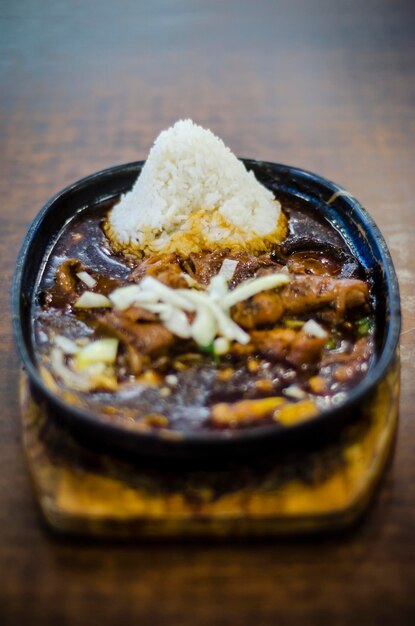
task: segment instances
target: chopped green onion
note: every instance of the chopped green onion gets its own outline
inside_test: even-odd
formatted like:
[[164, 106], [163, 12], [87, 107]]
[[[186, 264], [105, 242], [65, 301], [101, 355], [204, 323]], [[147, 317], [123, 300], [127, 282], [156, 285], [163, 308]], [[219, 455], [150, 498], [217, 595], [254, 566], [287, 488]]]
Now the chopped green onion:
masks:
[[336, 344], [335, 340], [331, 337], [328, 337], [330, 338], [326, 341], [325, 346], [328, 350], [332, 350], [336, 348]]
[[203, 352], [210, 355], [213, 359], [216, 365], [220, 363], [220, 358], [218, 354], [216, 353], [215, 348], [215, 344], [213, 340], [211, 343], [205, 346], [199, 346], [199, 349]]
[[365, 317], [356, 321], [356, 327], [358, 335], [363, 336], [367, 335], [368, 333], [372, 331], [374, 326], [373, 321], [370, 317]]
[[303, 327], [304, 323], [304, 321], [298, 320], [286, 320], [285, 319], [284, 324], [287, 328], [294, 329], [299, 329]]
[[215, 354], [214, 349], [214, 341], [213, 341], [207, 345], [202, 346], [200, 345], [199, 347], [202, 352], [209, 354], [213, 356]]

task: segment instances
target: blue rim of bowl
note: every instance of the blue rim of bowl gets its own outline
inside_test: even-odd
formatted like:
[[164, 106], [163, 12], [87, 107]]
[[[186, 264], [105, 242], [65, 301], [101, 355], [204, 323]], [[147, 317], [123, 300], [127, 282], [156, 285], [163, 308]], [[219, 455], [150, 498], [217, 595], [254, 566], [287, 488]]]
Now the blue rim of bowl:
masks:
[[[265, 168], [296, 183], [310, 183], [308, 191], [319, 189], [319, 201], [325, 205], [335, 195], [348, 205], [357, 219], [356, 224], [363, 223], [365, 234], [378, 251], [380, 258], [380, 265], [389, 298], [389, 316], [386, 333], [381, 351], [361, 382], [349, 392], [344, 400], [333, 408], [320, 411], [313, 419], [293, 425], [286, 429], [277, 425], [267, 425], [238, 430], [230, 430], [198, 433], [164, 430], [139, 432], [105, 421], [97, 414], [69, 404], [56, 395], [45, 385], [31, 356], [22, 331], [21, 303], [23, 272], [28, 260], [28, 253], [34, 237], [41, 228], [43, 221], [51, 206], [64, 196], [114, 174], [139, 172], [145, 161], [139, 161], [113, 166], [87, 176], [66, 187], [50, 198], [32, 221], [19, 252], [13, 277], [11, 297], [13, 332], [24, 368], [31, 382], [57, 411], [62, 411], [78, 421], [77, 425], [100, 430], [102, 434], [121, 436], [130, 440], [126, 448], [134, 448], [134, 438], [142, 449], [145, 441], [152, 444], [216, 446], [243, 443], [254, 444], [267, 438], [282, 435], [288, 431], [293, 434], [308, 431], [315, 425], [325, 423], [340, 410], [345, 413], [360, 405], [376, 388], [393, 362], [398, 349], [401, 324], [400, 298], [398, 282], [392, 259], [384, 238], [373, 219], [356, 198], [347, 192], [339, 185], [323, 177], [297, 167], [277, 163], [241, 158], [247, 167], [252, 169]], [[117, 195], [96, 197], [96, 204]], [[321, 197], [327, 192], [327, 198]]]

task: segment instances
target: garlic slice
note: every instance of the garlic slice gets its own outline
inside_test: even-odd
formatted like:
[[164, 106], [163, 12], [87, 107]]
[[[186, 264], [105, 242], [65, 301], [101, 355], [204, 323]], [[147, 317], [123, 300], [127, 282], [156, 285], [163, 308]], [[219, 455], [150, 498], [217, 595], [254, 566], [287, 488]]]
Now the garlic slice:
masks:
[[222, 308], [229, 308], [240, 302], [245, 300], [260, 292], [276, 288], [287, 284], [291, 281], [288, 276], [284, 274], [279, 273], [263, 276], [250, 281], [245, 281], [224, 297], [221, 303]]
[[324, 329], [322, 326], [312, 319], [309, 319], [303, 326], [301, 330], [310, 336], [318, 338], [325, 339], [328, 337], [328, 333]]
[[224, 296], [226, 296], [229, 292], [229, 290], [226, 278], [222, 275], [218, 274], [212, 278], [207, 290], [213, 300], [218, 301], [222, 300]]
[[238, 263], [238, 261], [234, 259], [225, 259], [223, 262], [218, 274], [219, 275], [224, 277], [227, 282], [229, 282], [233, 277], [237, 267]]
[[166, 310], [159, 315], [164, 324], [164, 326], [174, 334], [182, 338], [191, 338], [191, 327], [189, 323], [188, 319], [185, 313], [179, 309], [167, 305]]
[[76, 275], [87, 287], [91, 289], [94, 288], [97, 284], [97, 282], [88, 272], [84, 271], [79, 271]]
[[113, 338], [106, 338], [94, 341], [88, 344], [78, 352], [74, 357], [74, 365], [77, 370], [81, 371], [90, 365], [96, 363], [111, 364], [115, 362], [118, 348], [118, 340]]
[[85, 291], [80, 297], [75, 304], [75, 308], [108, 308], [113, 306], [109, 298], [101, 294], [89, 291]]
[[198, 345], [204, 347], [209, 346], [215, 338], [218, 328], [216, 320], [210, 308], [206, 306], [201, 306], [197, 308], [197, 315], [191, 327], [191, 335]]
[[62, 350], [64, 354], [70, 355], [74, 354], [79, 351], [79, 346], [73, 341], [66, 337], [62, 335], [58, 335], [53, 338], [53, 342], [56, 346]]
[[185, 298], [181, 297], [180, 292], [183, 290], [172, 289], [154, 278], [150, 276], [145, 276], [139, 285], [144, 292], [149, 291], [156, 294], [164, 302], [177, 307], [185, 311], [194, 311], [195, 307]]
[[[217, 303], [212, 300], [206, 292], [189, 291], [186, 295], [188, 299], [194, 302], [197, 307], [198, 305], [207, 307], [211, 311], [215, 318], [218, 326], [219, 334], [221, 334], [230, 340], [230, 341], [235, 340], [242, 344], [248, 343], [250, 339], [249, 335], [231, 319], [227, 313], [223, 311], [221, 307]], [[181, 294], [184, 290], [180, 290]]]
[[115, 307], [120, 310], [124, 310], [135, 304], [141, 306], [145, 304], [149, 304], [158, 302], [159, 298], [157, 294], [149, 291], [144, 292], [140, 286], [135, 284], [115, 289], [109, 296], [109, 298]]

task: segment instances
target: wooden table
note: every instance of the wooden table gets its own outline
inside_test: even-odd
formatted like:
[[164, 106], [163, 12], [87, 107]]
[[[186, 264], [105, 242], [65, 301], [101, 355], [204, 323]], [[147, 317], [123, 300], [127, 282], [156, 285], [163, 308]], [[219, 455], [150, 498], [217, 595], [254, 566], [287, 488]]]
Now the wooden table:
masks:
[[[86, 3], [76, 0], [56, 3], [34, 0], [3, 4], [0, 19], [0, 193], [1, 315], [0, 524], [0, 624], [5, 625], [177, 624], [221, 626], [250, 623], [261, 625], [386, 624], [415, 624], [415, 354], [415, 216], [414, 207], [415, 115], [415, 51], [413, 2], [374, 0], [307, 0], [247, 2], [133, 1]], [[400, 279], [404, 320], [402, 339], [403, 380], [400, 429], [394, 459], [376, 503], [359, 527], [346, 535], [317, 539], [227, 544], [112, 544], [60, 539], [49, 535], [40, 521], [21, 449], [17, 394], [19, 360], [12, 343], [9, 314], [9, 291], [14, 262], [27, 226], [47, 198], [71, 181], [108, 165], [144, 158], [155, 135], [177, 119], [189, 116], [212, 129], [240, 155], [294, 164], [323, 174], [353, 192], [370, 211], [384, 233], [392, 251]]]

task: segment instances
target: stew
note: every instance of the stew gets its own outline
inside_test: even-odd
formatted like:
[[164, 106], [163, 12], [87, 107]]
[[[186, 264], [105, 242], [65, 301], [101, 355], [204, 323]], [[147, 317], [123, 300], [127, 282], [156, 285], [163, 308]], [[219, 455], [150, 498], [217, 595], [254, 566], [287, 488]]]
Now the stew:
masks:
[[289, 235], [282, 245], [261, 256], [222, 249], [182, 257], [174, 254], [141, 259], [114, 253], [102, 226], [110, 205], [106, 202], [75, 215], [58, 236], [39, 279], [33, 318], [33, 331], [39, 367], [45, 383], [69, 402], [90, 410], [105, 419], [142, 431], [161, 428], [190, 432], [254, 427], [272, 422], [287, 427], [341, 402], [350, 389], [362, 380], [374, 356], [374, 319], [370, 293], [371, 280], [334, 227], [310, 211], [299, 199], [280, 197], [289, 225]]

